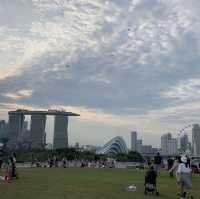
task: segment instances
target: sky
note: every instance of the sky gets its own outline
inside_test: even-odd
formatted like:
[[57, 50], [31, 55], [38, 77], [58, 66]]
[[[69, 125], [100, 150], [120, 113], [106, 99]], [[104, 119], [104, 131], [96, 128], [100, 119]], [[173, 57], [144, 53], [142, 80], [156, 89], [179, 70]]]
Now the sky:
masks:
[[[143, 139], [144, 144], [160, 145], [160, 135], [169, 131], [175, 136], [186, 125], [200, 122], [200, 29], [200, 0], [194, 0], [104, 0], [0, 0], [0, 119], [7, 119], [7, 111], [21, 108], [34, 110], [47, 109], [60, 109], [81, 113], [80, 117], [70, 118], [69, 131], [69, 141], [71, 145], [77, 142], [84, 144], [102, 145], [115, 136], [123, 136], [128, 146], [130, 146], [130, 131], [138, 131], [138, 137]], [[52, 141], [53, 125], [53, 118], [49, 118], [47, 125], [48, 141]]]

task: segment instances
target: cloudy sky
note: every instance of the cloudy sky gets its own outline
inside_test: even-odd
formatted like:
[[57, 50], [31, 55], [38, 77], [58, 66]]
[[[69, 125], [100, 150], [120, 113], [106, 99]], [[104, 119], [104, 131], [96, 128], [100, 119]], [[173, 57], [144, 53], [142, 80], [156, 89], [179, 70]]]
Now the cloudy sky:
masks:
[[[149, 143], [157, 147], [160, 143], [160, 135], [167, 132], [171, 132], [175, 135], [186, 125], [193, 123], [200, 122], [200, 24], [200, 0], [195, 0], [94, 0], [0, 0], [0, 119], [7, 119], [7, 111], [18, 108], [39, 109], [57, 108], [80, 113], [82, 117], [70, 119], [70, 145], [77, 141], [83, 144], [103, 144], [111, 138], [118, 135], [123, 136], [129, 146], [130, 131], [134, 130], [138, 131], [145, 144]], [[49, 118], [47, 126], [48, 132], [48, 140], [52, 138], [53, 118]]]

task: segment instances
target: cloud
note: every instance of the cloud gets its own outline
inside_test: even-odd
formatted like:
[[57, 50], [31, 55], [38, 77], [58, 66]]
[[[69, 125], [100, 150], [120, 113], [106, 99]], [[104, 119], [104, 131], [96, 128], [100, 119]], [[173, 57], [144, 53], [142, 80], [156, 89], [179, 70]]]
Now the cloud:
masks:
[[[8, 103], [0, 103], [0, 110], [8, 110], [6, 111], [18, 109], [39, 110], [55, 109], [78, 113], [80, 114], [80, 122], [89, 122], [95, 124], [107, 125], [116, 126], [124, 126], [132, 127], [136, 129], [142, 129], [146, 132], [149, 132], [150, 128], [154, 133], [160, 133], [160, 129], [166, 129], [170, 122], [171, 129], [175, 129], [181, 127], [181, 123], [184, 121], [186, 123], [193, 123], [199, 120], [200, 103], [198, 102], [193, 103], [189, 102], [191, 103], [187, 103], [180, 105], [147, 111], [146, 113], [140, 114], [123, 115], [115, 114], [111, 112], [106, 112], [100, 109], [93, 109], [85, 107], [75, 106], [52, 105], [48, 107], [34, 106], [26, 104]], [[189, 117], [193, 115], [193, 117]]]
[[[101, 53], [107, 63], [110, 59], [104, 55], [113, 53], [115, 59], [111, 61], [111, 65], [120, 65], [122, 68], [126, 68], [130, 65], [140, 65], [140, 67], [134, 69], [140, 71], [155, 72], [155, 70], [169, 70], [171, 66], [166, 66], [159, 62], [171, 53], [172, 53], [179, 40], [179, 35], [180, 31], [186, 31], [194, 21], [190, 11], [184, 7], [177, 0], [176, 3], [160, 1], [154, 1], [154, 10], [147, 9], [148, 5], [153, 8], [147, 1], [133, 1], [132, 4], [128, 1], [121, 3], [118, 1], [112, 2], [108, 5], [100, 1], [95, 2], [90, 0], [84, 1], [54, 1], [44, 0], [40, 1], [34, 0], [33, 2], [35, 13], [35, 18], [40, 17], [41, 20], [33, 20], [27, 33], [21, 38], [20, 33], [15, 30], [13, 34], [16, 41], [15, 45], [19, 50], [23, 52], [20, 56], [20, 61], [17, 62], [16, 71], [20, 68], [26, 68], [41, 57], [45, 54], [58, 54], [65, 50], [65, 60], [69, 62], [72, 59], [80, 59], [79, 54], [86, 50], [92, 51], [96, 59], [101, 59]], [[10, 33], [5, 41], [4, 46], [11, 46], [9, 42], [13, 42], [11, 31], [6, 31]], [[128, 10], [132, 5], [134, 8], [130, 13]], [[123, 23], [118, 23], [123, 16]], [[127, 9], [127, 14], [125, 17], [124, 13]], [[149, 64], [151, 64], [151, 68], [149, 69]], [[156, 16], [160, 14], [159, 18]]]
[[33, 93], [33, 90], [23, 89], [24, 90], [19, 90], [14, 92], [10, 92], [2, 94], [2, 96], [15, 100], [18, 100], [22, 98], [31, 97]]
[[[183, 71], [180, 78], [185, 78], [186, 74], [191, 77], [200, 70], [198, 69], [189, 70], [188, 64], [196, 64], [195, 56], [197, 58], [199, 50], [198, 38], [199, 26], [196, 19], [199, 14], [193, 15], [194, 6], [184, 1], [153, 1], [153, 4], [145, 0], [137, 1], [111, 2], [107, 5], [105, 1], [67, 1], [58, 0], [54, 1], [44, 0], [39, 1], [34, 0], [32, 8], [35, 17], [22, 33], [16, 28], [12, 31], [8, 29], [1, 34], [7, 37], [5, 46], [12, 46], [9, 44], [15, 44], [16, 48], [21, 52], [16, 58], [15, 65], [8, 65], [7, 69], [0, 73], [1, 78], [2, 92], [5, 93], [6, 88], [10, 90], [21, 90], [24, 83], [36, 91], [32, 97], [32, 103], [36, 103], [40, 99], [44, 102], [48, 100], [45, 98], [52, 96], [49, 103], [53, 103], [57, 100], [63, 103], [67, 101], [72, 105], [79, 106], [84, 105], [93, 108], [109, 108], [116, 111], [117, 107], [132, 107], [145, 106], [145, 108], [154, 108], [159, 104], [166, 104], [166, 101], [161, 101], [159, 94], [160, 90], [165, 90], [178, 81], [176, 71]], [[60, 96], [63, 89], [68, 91], [69, 95], [67, 94]], [[146, 96], [150, 96], [148, 105], [147, 103]], [[195, 26], [195, 30], [191, 29], [191, 25]], [[9, 54], [10, 49], [5, 51]], [[165, 75], [169, 76], [166, 81]], [[70, 65], [68, 69], [64, 66]], [[52, 87], [57, 88], [52, 91]], [[17, 72], [19, 75], [15, 77]]]
[[162, 94], [164, 97], [173, 99], [183, 101], [189, 101], [198, 100], [200, 97], [200, 79], [188, 79], [190, 80], [186, 80], [182, 81], [177, 85], [173, 87], [168, 91], [162, 93]]
[[[14, 4], [7, 3], [3, 5], [1, 11], [6, 16], [12, 14], [14, 6], [21, 17], [17, 17], [10, 21], [6, 19], [0, 19], [1, 26], [0, 31], [0, 103], [10, 103], [16, 100], [19, 105], [27, 104], [32, 107], [41, 107], [62, 106], [77, 111], [83, 111], [83, 121], [93, 122], [97, 121], [100, 124], [128, 126], [132, 128], [138, 128], [147, 131], [160, 132], [180, 126], [185, 122], [189, 122], [189, 118], [197, 120], [199, 114], [195, 111], [196, 105], [188, 104], [193, 100], [199, 100], [199, 68], [200, 42], [199, 37], [200, 27], [199, 20], [200, 16], [199, 12], [200, 4], [197, 0], [152, 0], [116, 1], [90, 0], [67, 1], [61, 0], [43, 0], [23, 1], [19, 4], [14, 0]], [[25, 88], [30, 89], [33, 93], [18, 93]]]

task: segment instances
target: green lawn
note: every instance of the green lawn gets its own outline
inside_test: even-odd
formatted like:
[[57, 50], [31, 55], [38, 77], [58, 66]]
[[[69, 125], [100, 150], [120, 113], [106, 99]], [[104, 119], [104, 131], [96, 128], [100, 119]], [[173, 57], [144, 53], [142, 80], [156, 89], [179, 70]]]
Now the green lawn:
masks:
[[[134, 199], [153, 198], [157, 196], [145, 196], [143, 188], [144, 178], [144, 172], [142, 171], [119, 169], [80, 169], [76, 168], [72, 169], [66, 169], [44, 168], [38, 169], [27, 169], [19, 170], [20, 179], [16, 180], [10, 184], [0, 183], [0, 199]], [[160, 194], [159, 198], [173, 199], [177, 199], [177, 189], [175, 179], [170, 179], [167, 174], [164, 172], [159, 175], [158, 182]], [[200, 177], [196, 175], [193, 179], [193, 193], [196, 199], [200, 199]], [[134, 184], [138, 187], [136, 192], [126, 192], [122, 189], [129, 184]]]

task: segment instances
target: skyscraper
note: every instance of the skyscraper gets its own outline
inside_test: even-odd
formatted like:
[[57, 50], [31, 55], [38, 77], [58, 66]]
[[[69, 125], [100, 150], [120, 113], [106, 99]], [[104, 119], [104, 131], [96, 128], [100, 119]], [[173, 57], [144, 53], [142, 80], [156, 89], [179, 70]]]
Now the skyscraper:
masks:
[[68, 147], [68, 118], [67, 116], [63, 116], [57, 115], [56, 117], [55, 115], [55, 119], [54, 134], [53, 145], [53, 149], [66, 148]]
[[172, 136], [171, 137], [171, 133], [168, 133], [161, 136], [161, 146], [162, 154], [166, 155], [167, 153], [168, 155], [168, 140], [170, 140]]
[[12, 148], [16, 148], [18, 144], [18, 143], [21, 139], [22, 135], [22, 131], [24, 122], [24, 116], [22, 115], [9, 114], [9, 118], [8, 129], [7, 137], [9, 138], [8, 146]]
[[7, 131], [7, 122], [6, 124], [5, 120], [1, 120], [3, 121], [0, 121], [0, 138], [6, 137]]
[[200, 128], [199, 124], [195, 124], [193, 125], [192, 134], [193, 152], [194, 155], [200, 155]]
[[42, 146], [44, 146], [46, 142], [45, 137], [45, 133], [46, 119], [46, 115], [45, 115], [36, 114], [31, 116], [31, 124], [30, 135], [30, 139], [32, 143], [32, 148], [42, 148]]
[[186, 152], [189, 148], [189, 141], [188, 136], [189, 135], [185, 134], [184, 135], [180, 137], [180, 148], [181, 152]]
[[[28, 148], [44, 148], [46, 143], [46, 134], [45, 130], [47, 115], [51, 115], [56, 116], [55, 123], [55, 146], [57, 145], [58, 141], [59, 140], [60, 140], [58, 145], [61, 145], [62, 148], [67, 146], [68, 144], [68, 131], [67, 133], [68, 125], [68, 117], [71, 116], [79, 116], [81, 115], [71, 112], [52, 110], [45, 111], [41, 110], [37, 111], [32, 111], [21, 109], [19, 109], [15, 111], [9, 111], [9, 124], [8, 137], [10, 141], [10, 142], [8, 146], [13, 149], [16, 147], [21, 147], [24, 142], [28, 143]], [[28, 123], [24, 121], [26, 115], [30, 115], [31, 117], [31, 123], [30, 130], [28, 130]], [[61, 134], [62, 136], [59, 135]]]
[[161, 136], [161, 150], [163, 155], [176, 155], [178, 150], [178, 144], [177, 139], [173, 138], [172, 137], [171, 133], [168, 133]]
[[142, 140], [137, 140], [137, 152], [142, 153], [142, 148], [143, 150], [142, 146], [143, 148]]
[[131, 150], [136, 151], [137, 151], [137, 132], [133, 131], [132, 133], [131, 131]]
[[166, 154], [171, 155], [176, 155], [178, 150], [178, 143], [176, 138], [172, 138], [168, 140], [168, 153]]

